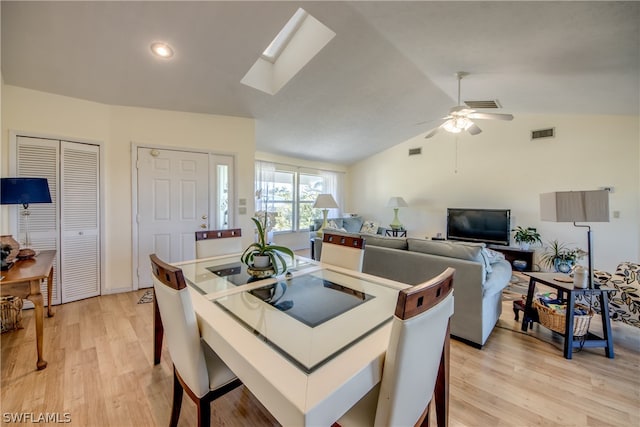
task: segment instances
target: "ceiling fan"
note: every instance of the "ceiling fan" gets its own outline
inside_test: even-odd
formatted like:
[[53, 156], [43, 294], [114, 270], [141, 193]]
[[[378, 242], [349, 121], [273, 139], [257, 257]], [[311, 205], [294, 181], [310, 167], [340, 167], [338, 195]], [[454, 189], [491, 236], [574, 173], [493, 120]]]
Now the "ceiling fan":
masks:
[[487, 113], [479, 112], [461, 105], [460, 98], [460, 83], [462, 79], [470, 73], [463, 72], [457, 72], [456, 75], [458, 82], [458, 97], [457, 101], [458, 105], [450, 109], [449, 115], [443, 118], [444, 122], [437, 127], [430, 130], [425, 136], [425, 138], [430, 138], [442, 129], [452, 133], [459, 133], [465, 131], [472, 135], [477, 135], [483, 131], [473, 122], [473, 119], [504, 120], [513, 120], [513, 114]]

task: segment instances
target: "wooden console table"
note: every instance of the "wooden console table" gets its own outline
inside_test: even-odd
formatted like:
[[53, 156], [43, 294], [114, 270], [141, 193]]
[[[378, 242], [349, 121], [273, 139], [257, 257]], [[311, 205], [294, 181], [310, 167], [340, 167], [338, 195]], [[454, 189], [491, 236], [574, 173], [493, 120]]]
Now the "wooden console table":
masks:
[[[558, 290], [558, 298], [565, 299], [565, 292], [567, 306], [565, 320], [564, 347], [564, 355], [565, 359], [571, 359], [574, 346], [587, 348], [598, 347], [604, 347], [606, 356], [610, 358], [614, 358], [613, 340], [609, 316], [608, 292], [615, 290], [603, 287], [595, 289], [574, 288], [573, 283], [565, 283], [555, 280], [556, 277], [564, 276], [560, 273], [537, 273], [524, 273], [530, 278], [526, 303], [524, 308], [524, 312], [521, 329], [526, 332], [530, 323], [537, 320], [536, 311], [532, 304], [534, 297], [536, 282]], [[602, 325], [602, 338], [588, 332], [583, 342], [573, 339], [575, 296], [581, 294], [599, 297]]]
[[49, 318], [53, 316], [51, 301], [52, 295], [53, 265], [56, 253], [56, 250], [46, 250], [39, 253], [36, 257], [29, 259], [16, 261], [12, 268], [6, 271], [2, 271], [0, 275], [4, 276], [0, 282], [1, 296], [10, 295], [29, 300], [34, 304], [35, 310], [36, 343], [37, 349], [37, 370], [41, 370], [47, 367], [47, 363], [43, 358], [43, 330], [44, 314], [43, 299], [40, 288], [41, 279], [47, 279], [47, 297], [48, 307], [47, 314]]
[[[534, 255], [535, 251], [530, 249], [526, 250], [519, 248], [515, 247], [494, 245], [489, 245], [488, 248], [499, 252], [504, 254], [505, 258], [512, 266], [515, 271], [521, 271], [528, 272], [533, 271], [533, 265]], [[512, 263], [517, 260], [526, 262], [526, 266], [522, 269], [516, 268]]]

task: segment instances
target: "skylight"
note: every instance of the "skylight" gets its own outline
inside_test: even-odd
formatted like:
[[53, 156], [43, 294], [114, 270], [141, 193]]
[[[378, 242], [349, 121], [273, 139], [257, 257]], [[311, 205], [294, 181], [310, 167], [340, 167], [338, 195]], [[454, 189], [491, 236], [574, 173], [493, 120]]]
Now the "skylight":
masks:
[[285, 85], [316, 55], [335, 37], [335, 33], [303, 9], [299, 8], [269, 45], [242, 79], [241, 83], [269, 94], [274, 95]]
[[304, 9], [299, 8], [272, 41], [262, 54], [262, 58], [272, 63], [276, 61], [289, 42], [301, 26], [308, 14]]

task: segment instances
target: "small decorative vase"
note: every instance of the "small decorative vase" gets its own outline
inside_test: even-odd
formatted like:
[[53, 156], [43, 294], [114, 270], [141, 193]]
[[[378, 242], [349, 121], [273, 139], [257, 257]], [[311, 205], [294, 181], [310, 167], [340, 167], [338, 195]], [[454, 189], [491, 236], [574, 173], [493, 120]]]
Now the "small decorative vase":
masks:
[[558, 258], [557, 258], [555, 259], [554, 260], [554, 268], [556, 272], [565, 273], [565, 274], [570, 272], [572, 268], [573, 264], [573, 261], [569, 260], [562, 260]]
[[527, 261], [523, 260], [514, 260], [512, 263], [513, 267], [517, 270], [520, 271], [524, 271], [528, 264]]
[[583, 289], [588, 287], [588, 271], [584, 266], [577, 265], [574, 269], [573, 273], [574, 277], [573, 278], [573, 283], [575, 288], [581, 288]]
[[11, 247], [11, 250], [9, 254], [6, 259], [6, 262], [11, 262], [15, 260], [20, 250], [20, 246], [18, 242], [10, 235], [2, 235], [0, 238], [0, 245], [3, 246], [7, 245]]

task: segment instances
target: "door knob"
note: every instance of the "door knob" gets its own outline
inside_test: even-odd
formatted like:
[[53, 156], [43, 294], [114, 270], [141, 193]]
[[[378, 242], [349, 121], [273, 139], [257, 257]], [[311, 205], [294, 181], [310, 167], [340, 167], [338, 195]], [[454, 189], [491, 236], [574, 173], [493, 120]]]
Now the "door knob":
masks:
[[205, 214], [204, 216], [203, 214], [201, 218], [204, 220], [208, 219], [208, 216]]
[[202, 224], [201, 223], [200, 228], [205, 229], [207, 228], [207, 225], [206, 224]]

